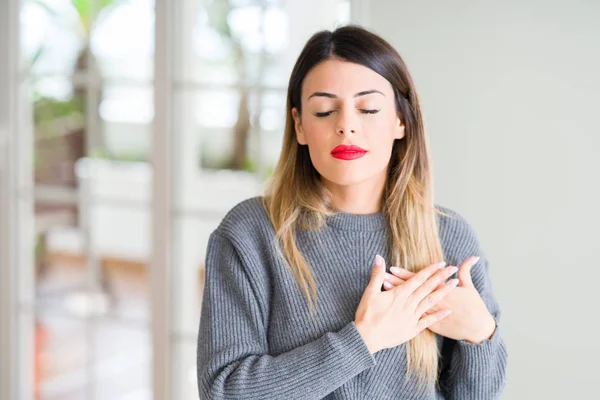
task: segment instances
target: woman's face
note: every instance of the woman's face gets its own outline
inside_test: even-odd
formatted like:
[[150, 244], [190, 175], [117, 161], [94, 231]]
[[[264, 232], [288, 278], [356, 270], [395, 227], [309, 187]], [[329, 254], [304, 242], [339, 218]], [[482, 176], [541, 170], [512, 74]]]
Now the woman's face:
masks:
[[[360, 184], [368, 181], [384, 182], [394, 140], [404, 138], [404, 126], [397, 115], [393, 90], [391, 84], [384, 78], [372, 70], [361, 65], [331, 58], [319, 64], [309, 71], [303, 82], [301, 97], [302, 113], [293, 107], [292, 114], [295, 122], [296, 136], [299, 144], [308, 146], [312, 163], [327, 184], [343, 186]], [[355, 148], [343, 146], [359, 146]]]

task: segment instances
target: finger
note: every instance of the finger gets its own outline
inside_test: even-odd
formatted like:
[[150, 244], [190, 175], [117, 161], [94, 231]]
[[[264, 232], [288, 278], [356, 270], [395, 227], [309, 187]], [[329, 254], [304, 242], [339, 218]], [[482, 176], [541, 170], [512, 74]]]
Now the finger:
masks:
[[[397, 286], [405, 282], [405, 280], [403, 279], [401, 279], [391, 274], [387, 273], [385, 275], [385, 281], [390, 283], [392, 286], [393, 287]], [[385, 284], [385, 282], [384, 281], [384, 286]]]
[[390, 268], [390, 273], [399, 278], [405, 280], [407, 280], [411, 278], [416, 274], [414, 273], [402, 268], [396, 267], [395, 266]]
[[[416, 274], [414, 273], [402, 268], [396, 267], [391, 267], [390, 270], [391, 274], [396, 277], [400, 278], [400, 283], [402, 283], [411, 278]], [[386, 280], [389, 280], [392, 284], [393, 286], [397, 286], [397, 284], [395, 284], [393, 279], [389, 279], [387, 275], [386, 276]], [[442, 283], [435, 289], [441, 289], [445, 284], [446, 283]]]
[[470, 257], [462, 263], [458, 273], [458, 277], [460, 281], [462, 287], [474, 287], [471, 276], [471, 270], [474, 265], [479, 261], [480, 257]]
[[[390, 272], [395, 276], [401, 279], [401, 283], [411, 278], [416, 274], [403, 268], [392, 266], [394, 267], [390, 267]], [[440, 289], [445, 286], [445, 282], [441, 282], [436, 289]], [[397, 284], [394, 284], [394, 281], [388, 278], [386, 274], [386, 280], [389, 280], [394, 285], [392, 286], [397, 286]]]
[[383, 284], [385, 277], [385, 261], [380, 255], [376, 255], [374, 264], [371, 276], [370, 281], [365, 291], [367, 291], [371, 294], [375, 294], [381, 292], [381, 287]]
[[418, 321], [417, 326], [417, 330], [421, 331], [438, 322], [442, 320], [451, 314], [451, 310], [441, 310], [434, 313], [423, 317]]
[[413, 277], [407, 280], [404, 284], [397, 287], [393, 290], [402, 290], [406, 295], [410, 295], [433, 275], [445, 266], [445, 262], [441, 262], [443, 263], [434, 264], [424, 268], [413, 276]]
[[419, 304], [416, 309], [417, 315], [422, 315], [432, 308], [448, 294], [458, 285], [459, 281], [458, 279], [452, 279], [443, 285], [442, 288], [436, 290], [424, 298]]
[[442, 283], [450, 276], [454, 274], [459, 269], [454, 266], [450, 266], [434, 274], [410, 296], [410, 302], [416, 306], [427, 296], [430, 294]]

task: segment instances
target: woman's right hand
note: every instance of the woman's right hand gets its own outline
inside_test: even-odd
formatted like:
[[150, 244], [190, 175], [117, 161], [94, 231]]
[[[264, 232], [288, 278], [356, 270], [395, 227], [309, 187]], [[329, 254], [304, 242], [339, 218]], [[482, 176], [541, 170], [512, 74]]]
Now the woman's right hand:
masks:
[[355, 325], [372, 354], [380, 350], [397, 346], [412, 339], [429, 326], [441, 320], [450, 314], [450, 310], [440, 310], [432, 314], [425, 315], [426, 311], [436, 304], [453, 289], [457, 286], [459, 280], [453, 279], [442, 285], [445, 280], [457, 271], [457, 267], [450, 267], [444, 268], [445, 263], [435, 264], [422, 269], [411, 278], [390, 290], [380, 291], [386, 275], [385, 262], [381, 256], [377, 255], [370, 282], [364, 292], [355, 315]]

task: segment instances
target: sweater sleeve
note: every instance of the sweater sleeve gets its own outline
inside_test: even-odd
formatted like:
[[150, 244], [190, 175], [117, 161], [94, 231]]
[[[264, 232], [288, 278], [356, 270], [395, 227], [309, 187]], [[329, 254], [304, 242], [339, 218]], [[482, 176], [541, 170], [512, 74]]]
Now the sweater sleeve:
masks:
[[449, 399], [470, 400], [482, 400], [495, 399], [499, 397], [505, 385], [507, 360], [507, 349], [501, 335], [501, 328], [499, 324], [500, 308], [493, 294], [488, 270], [489, 268], [488, 262], [471, 226], [463, 220], [460, 229], [455, 230], [456, 234], [463, 237], [458, 241], [458, 264], [472, 255], [479, 256], [481, 260], [471, 269], [471, 276], [474, 285], [480, 294], [489, 311], [496, 321], [496, 329], [491, 337], [483, 342], [478, 344], [444, 338], [443, 351], [447, 350], [449, 361], [445, 362], [445, 369], [441, 373], [441, 383], [446, 389], [446, 394]]
[[269, 281], [257, 277], [268, 275], [251, 270], [257, 266], [243, 258], [244, 252], [237, 250], [231, 240], [216, 232], [210, 236], [206, 259], [206, 276], [199, 329], [197, 362], [198, 386], [201, 399], [320, 399], [336, 389], [362, 371], [374, 365], [375, 361], [352, 321], [337, 332], [328, 332], [315, 340], [288, 352], [274, 356], [270, 355], [267, 334], [269, 303]]

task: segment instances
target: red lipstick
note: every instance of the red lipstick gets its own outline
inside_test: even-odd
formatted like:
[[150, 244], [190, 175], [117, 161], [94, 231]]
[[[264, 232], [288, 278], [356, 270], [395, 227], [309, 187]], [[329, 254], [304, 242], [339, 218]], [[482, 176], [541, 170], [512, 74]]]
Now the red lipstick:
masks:
[[331, 153], [332, 156], [338, 159], [345, 160], [352, 160], [360, 158], [364, 156], [368, 151], [358, 146], [352, 145], [339, 145], [332, 150]]

